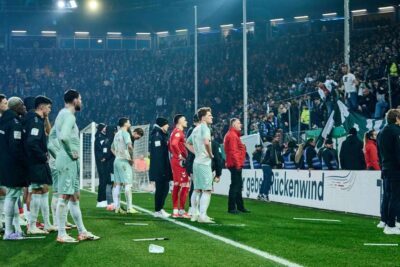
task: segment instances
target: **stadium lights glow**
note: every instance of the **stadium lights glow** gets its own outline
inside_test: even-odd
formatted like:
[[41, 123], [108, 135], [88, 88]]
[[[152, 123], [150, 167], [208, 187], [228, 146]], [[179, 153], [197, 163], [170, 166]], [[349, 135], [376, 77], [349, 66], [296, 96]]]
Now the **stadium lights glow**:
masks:
[[304, 20], [310, 18], [307, 16], [297, 16], [295, 17], [294, 18], [294, 19], [299, 20]]
[[98, 43], [100, 44], [104, 42], [103, 41], [102, 39], [98, 39], [97, 42]]
[[200, 27], [199, 26], [198, 31], [202, 32], [206, 32], [210, 31], [211, 28], [209, 27]]
[[44, 35], [56, 35], [57, 32], [55, 31], [47, 31], [45, 30], [40, 32]]
[[61, 9], [65, 8], [66, 4], [65, 1], [60, 0], [57, 2], [57, 6], [60, 10]]
[[107, 32], [107, 35], [119, 36], [123, 34], [120, 32]]
[[168, 35], [168, 31], [162, 31], [160, 32], [155, 33], [158, 35]]
[[360, 9], [358, 10], [352, 10], [351, 12], [355, 14], [366, 13], [367, 11], [367, 9]]
[[277, 18], [275, 19], [270, 19], [270, 22], [280, 22], [285, 20], [282, 18]]
[[221, 28], [233, 28], [233, 24], [226, 24], [224, 25], [220, 25]]
[[324, 17], [337, 16], [337, 13], [335, 12], [331, 12], [333, 13], [326, 13], [322, 14]]
[[139, 32], [135, 34], [138, 34], [136, 35], [146, 36], [150, 36], [150, 33]]
[[70, 7], [74, 9], [78, 7], [77, 2], [74, 0], [70, 0], [69, 3]]
[[379, 7], [379, 9], [378, 7], [379, 11], [384, 12], [394, 12], [394, 6], [388, 6], [384, 7]]
[[89, 35], [89, 32], [84, 32], [79, 31], [75, 32], [75, 35]]
[[177, 32], [175, 33], [183, 33], [189, 31], [186, 29], [180, 29], [175, 31]]
[[12, 33], [17, 34], [25, 34], [28, 32], [25, 30], [12, 30]]
[[99, 5], [98, 1], [94, 0], [91, 0], [88, 2], [88, 6], [91, 11], [96, 11], [99, 7]]
[[[254, 25], [254, 22], [247, 22], [246, 25]], [[243, 23], [240, 24], [243, 25]]]

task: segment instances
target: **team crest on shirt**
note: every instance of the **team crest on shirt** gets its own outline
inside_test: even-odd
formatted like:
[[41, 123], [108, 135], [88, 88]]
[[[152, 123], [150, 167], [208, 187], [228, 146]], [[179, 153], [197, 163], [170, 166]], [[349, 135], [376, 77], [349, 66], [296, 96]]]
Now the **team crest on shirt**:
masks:
[[179, 132], [175, 134], [176, 137], [180, 137], [180, 133]]

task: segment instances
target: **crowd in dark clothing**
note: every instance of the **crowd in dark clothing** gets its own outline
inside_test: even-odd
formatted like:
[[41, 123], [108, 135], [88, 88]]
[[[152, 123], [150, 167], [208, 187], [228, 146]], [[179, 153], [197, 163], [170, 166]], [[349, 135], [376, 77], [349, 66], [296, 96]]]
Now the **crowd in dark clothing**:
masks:
[[[159, 115], [167, 117], [180, 111], [190, 117], [194, 110], [193, 75], [193, 55], [191, 46], [177, 49], [134, 51], [91, 51], [55, 49], [51, 50], [30, 49], [0, 50], [0, 91], [8, 96], [28, 96], [45, 95], [54, 100], [53, 106], [56, 110], [62, 107], [62, 95], [66, 89], [75, 88], [80, 90], [84, 104], [84, 110], [77, 118], [79, 126], [83, 127], [93, 121], [114, 122], [121, 116], [128, 116], [134, 124], [149, 124]], [[305, 130], [324, 126], [328, 115], [324, 100], [320, 100], [317, 90], [319, 82], [325, 82], [327, 76], [340, 84], [332, 89], [342, 97], [340, 64], [342, 55], [342, 33], [322, 33], [305, 36], [287, 36], [274, 39], [265, 42], [255, 39], [249, 43], [248, 83], [249, 99], [248, 103], [249, 119], [249, 133], [261, 133], [264, 140], [267, 135], [273, 137], [276, 130], [281, 128], [283, 132]], [[393, 106], [399, 104], [399, 78], [398, 74], [400, 33], [398, 26], [393, 26], [365, 31], [352, 31], [351, 70], [360, 82], [359, 111], [368, 117], [382, 117], [388, 106], [389, 99], [387, 77], [391, 77], [391, 83]], [[233, 42], [223, 43], [199, 46], [199, 106], [211, 106], [216, 119], [213, 128], [217, 142], [221, 143], [228, 128], [228, 120], [232, 117], [242, 117], [242, 44]]]

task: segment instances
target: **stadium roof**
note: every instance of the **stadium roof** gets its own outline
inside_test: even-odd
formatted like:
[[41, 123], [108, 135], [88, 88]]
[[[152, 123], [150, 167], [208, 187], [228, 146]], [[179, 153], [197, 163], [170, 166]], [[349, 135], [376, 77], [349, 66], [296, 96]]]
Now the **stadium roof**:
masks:
[[[198, 5], [199, 26], [207, 26], [216, 27], [222, 24], [231, 24], [240, 25], [241, 19], [241, 6], [242, 0], [98, 0], [102, 8], [96, 13], [89, 13], [85, 7], [87, 0], [76, 0], [79, 8], [62, 12], [57, 9], [57, 0], [2, 0], [0, 4], [0, 25], [2, 29], [8, 31], [13, 28], [27, 28], [35, 26], [37, 31], [45, 29], [54, 29], [60, 32], [72, 32], [76, 30], [83, 30], [93, 32], [119, 31], [131, 33], [140, 31], [153, 32], [193, 27], [193, 6]], [[340, 15], [343, 14], [343, 0], [248, 0], [248, 20], [258, 23], [263, 23], [275, 18], [291, 18], [295, 16], [307, 15], [311, 18], [321, 17], [321, 13], [336, 12]], [[365, 8], [372, 12], [376, 12], [378, 7], [399, 4], [399, 0], [350, 0], [351, 10]]]

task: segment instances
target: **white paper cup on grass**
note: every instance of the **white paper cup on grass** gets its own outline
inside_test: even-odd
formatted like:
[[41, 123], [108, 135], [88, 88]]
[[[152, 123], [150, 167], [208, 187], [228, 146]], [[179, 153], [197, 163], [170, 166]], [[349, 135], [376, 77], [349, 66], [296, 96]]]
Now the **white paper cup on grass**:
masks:
[[149, 247], [149, 252], [151, 253], [160, 254], [164, 253], [165, 250], [164, 247], [153, 244], [150, 244]]

